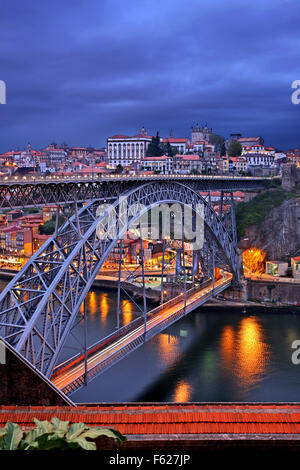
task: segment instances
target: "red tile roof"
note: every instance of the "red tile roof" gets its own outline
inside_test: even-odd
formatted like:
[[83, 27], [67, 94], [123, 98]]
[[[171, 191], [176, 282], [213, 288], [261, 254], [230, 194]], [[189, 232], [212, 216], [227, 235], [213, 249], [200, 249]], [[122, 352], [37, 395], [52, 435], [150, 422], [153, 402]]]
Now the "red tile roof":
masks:
[[124, 138], [129, 138], [129, 136], [120, 134], [115, 134], [117, 135], [114, 135], [108, 138], [111, 138], [109, 139]]
[[47, 240], [50, 236], [51, 235], [39, 234], [34, 234], [33, 237], [35, 240]]
[[60, 407], [34, 407], [0, 406], [0, 427], [3, 427], [8, 420], [15, 422], [25, 428], [31, 428], [34, 416], [40, 420], [49, 420], [54, 416], [72, 423], [82, 421], [89, 425], [108, 426], [117, 429], [125, 435], [190, 434], [231, 434], [246, 435], [253, 434], [257, 435], [272, 434], [300, 434], [300, 405], [278, 404], [187, 404], [117, 404], [111, 405], [107, 404], [96, 406]]
[[196, 154], [191, 154], [193, 155], [183, 155], [183, 160], [200, 160], [200, 156]]
[[153, 136], [145, 134], [138, 134], [132, 137], [130, 138], [143, 138], [152, 139]]
[[162, 156], [152, 156], [154, 157], [149, 156], [142, 159], [142, 161], [164, 161], [168, 159], [172, 159], [170, 158], [172, 157], [164, 155]]
[[164, 141], [162, 142], [177, 143], [187, 143], [188, 141], [188, 139], [186, 138], [167, 138], [162, 140]]

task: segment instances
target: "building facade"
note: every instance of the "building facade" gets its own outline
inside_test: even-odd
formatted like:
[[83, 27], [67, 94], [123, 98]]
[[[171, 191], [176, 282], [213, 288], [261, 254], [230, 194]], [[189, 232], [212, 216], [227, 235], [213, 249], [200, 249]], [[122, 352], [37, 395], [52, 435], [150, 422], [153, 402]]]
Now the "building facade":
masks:
[[144, 171], [152, 171], [156, 173], [168, 174], [172, 174], [173, 172], [173, 160], [171, 156], [168, 156], [164, 155], [166, 156], [156, 157], [145, 157], [143, 160], [142, 158], [140, 163], [143, 170]]
[[260, 137], [240, 137], [238, 140], [239, 143], [243, 146], [243, 145], [248, 146], [263, 146], [264, 144], [264, 140], [263, 138], [259, 136]]
[[207, 124], [202, 128], [200, 127], [198, 123], [197, 123], [195, 127], [192, 128], [191, 135], [191, 141], [192, 143], [197, 142], [202, 140], [209, 141], [210, 137], [213, 133], [212, 129], [210, 128], [208, 128]]
[[118, 134], [108, 138], [107, 141], [107, 145], [108, 163], [111, 168], [115, 168], [119, 165], [122, 165], [123, 167], [132, 166], [139, 164], [141, 160], [146, 156], [146, 152], [149, 145], [152, 139], [152, 136], [147, 134], [146, 130], [143, 127], [141, 131], [138, 135], [130, 137], [130, 136]]
[[293, 277], [297, 279], [300, 279], [300, 256], [296, 257], [292, 257], [291, 260], [291, 265]]
[[188, 139], [186, 138], [178, 138], [170, 137], [166, 139], [163, 139], [163, 143], [169, 143], [173, 148], [177, 149], [178, 152], [183, 154], [186, 153], [188, 146]]

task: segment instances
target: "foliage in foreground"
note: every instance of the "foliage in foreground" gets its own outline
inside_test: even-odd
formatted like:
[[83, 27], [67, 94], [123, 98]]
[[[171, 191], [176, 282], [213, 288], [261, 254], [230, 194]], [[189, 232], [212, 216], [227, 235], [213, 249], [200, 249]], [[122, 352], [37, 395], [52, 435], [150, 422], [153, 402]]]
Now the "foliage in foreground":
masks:
[[25, 433], [21, 429], [18, 424], [7, 421], [5, 428], [0, 428], [0, 450], [74, 450], [78, 449], [89, 450], [96, 450], [96, 443], [92, 441], [101, 436], [106, 436], [113, 439], [119, 443], [126, 441], [126, 437], [116, 430], [96, 427], [91, 428], [83, 423], [74, 423], [69, 426], [69, 421], [60, 421], [57, 417], [53, 417], [50, 421], [40, 421], [34, 417], [36, 427]]

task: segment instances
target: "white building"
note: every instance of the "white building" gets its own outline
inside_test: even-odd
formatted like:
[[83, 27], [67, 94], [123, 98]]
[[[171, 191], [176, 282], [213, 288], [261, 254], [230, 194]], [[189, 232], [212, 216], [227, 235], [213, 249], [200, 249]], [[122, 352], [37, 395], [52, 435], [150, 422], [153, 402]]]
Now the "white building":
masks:
[[172, 147], [177, 149], [179, 153], [183, 153], [182, 154], [186, 153], [188, 144], [188, 139], [186, 138], [180, 138], [168, 137], [170, 138], [163, 139], [163, 143], [169, 143], [171, 146]]
[[202, 140], [191, 143], [187, 147], [188, 152], [202, 152], [205, 156], [209, 156], [215, 153], [215, 146], [207, 141], [203, 140]]
[[247, 160], [245, 157], [239, 156], [241, 157], [231, 157], [230, 160], [232, 163], [232, 168], [231, 166], [232, 171], [237, 171], [238, 173], [247, 172], [248, 170], [248, 165]]
[[51, 164], [63, 163], [65, 162], [67, 157], [67, 153], [65, 149], [59, 148], [54, 148], [49, 146], [47, 149], [48, 149], [49, 160]]
[[276, 151], [274, 147], [266, 147], [263, 145], [259, 144], [250, 146], [251, 145], [244, 145], [246, 144], [242, 145], [242, 155], [249, 153], [257, 153], [268, 155], [275, 155], [276, 153]]
[[146, 130], [143, 127], [141, 131], [138, 135], [130, 137], [130, 136], [118, 134], [108, 138], [107, 141], [107, 145], [108, 163], [111, 168], [115, 168], [119, 165], [122, 165], [124, 167], [138, 164], [146, 155], [147, 149], [152, 139], [152, 136], [147, 134]]
[[257, 153], [245, 153], [247, 154], [243, 154], [243, 155], [247, 160], [248, 167], [262, 167], [275, 168], [275, 164], [274, 163], [275, 157], [273, 154]]
[[143, 159], [141, 159], [141, 167], [143, 167], [143, 171], [150, 171], [159, 172], [162, 174], [172, 174], [173, 172], [173, 160], [171, 156], [169, 156], [163, 155], [165, 156], [151, 157], [146, 157]]
[[201, 172], [203, 168], [202, 161], [198, 154], [178, 155], [180, 154], [173, 156], [173, 173], [176, 174], [190, 174], [194, 171], [196, 171]]

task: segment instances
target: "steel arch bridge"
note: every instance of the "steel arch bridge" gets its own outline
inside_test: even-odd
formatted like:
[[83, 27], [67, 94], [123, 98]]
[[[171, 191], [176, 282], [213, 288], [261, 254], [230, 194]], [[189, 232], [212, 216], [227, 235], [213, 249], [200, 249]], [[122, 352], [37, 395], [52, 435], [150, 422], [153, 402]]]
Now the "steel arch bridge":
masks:
[[[96, 199], [91, 201], [75, 212], [37, 252], [11, 281], [0, 295], [0, 336], [20, 355], [46, 377], [50, 378], [61, 350], [73, 324], [99, 270], [109, 254], [128, 229], [141, 215], [143, 211], [139, 211], [133, 216], [127, 217], [128, 223], [122, 224], [124, 214], [117, 198], [109, 210], [115, 212], [117, 224], [117, 236], [113, 239], [100, 239], [97, 234], [97, 227], [109, 217], [109, 211], [97, 217], [97, 210], [104, 199]], [[196, 212], [200, 202], [204, 207], [204, 218], [206, 246], [214, 247], [217, 253], [216, 266], [226, 266], [232, 273], [235, 280], [239, 281], [239, 263], [235, 236], [230, 227], [226, 227], [221, 219], [215, 212], [210, 203], [190, 187], [180, 182], [148, 182], [127, 192], [128, 208], [134, 204], [143, 204], [146, 211], [162, 203], [176, 203], [189, 205]]]

